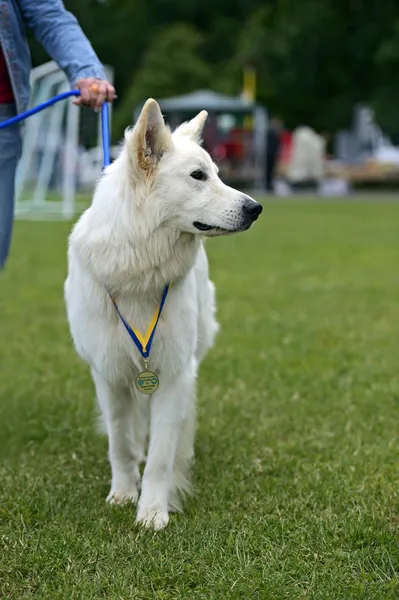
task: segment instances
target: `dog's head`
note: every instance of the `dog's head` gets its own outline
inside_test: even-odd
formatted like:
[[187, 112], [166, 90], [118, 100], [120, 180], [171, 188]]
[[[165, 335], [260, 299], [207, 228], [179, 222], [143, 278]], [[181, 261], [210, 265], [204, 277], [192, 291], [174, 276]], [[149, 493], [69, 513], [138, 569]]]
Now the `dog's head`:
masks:
[[155, 100], [148, 99], [134, 128], [126, 134], [126, 146], [131, 182], [136, 191], [145, 190], [144, 209], [157, 225], [170, 226], [183, 232], [213, 236], [243, 231], [249, 228], [262, 212], [262, 206], [246, 195], [224, 184], [218, 176], [218, 169], [208, 154], [200, 145], [202, 132], [207, 116], [206, 111], [200, 112], [195, 118], [179, 127], [172, 133], [165, 123], [159, 106]]

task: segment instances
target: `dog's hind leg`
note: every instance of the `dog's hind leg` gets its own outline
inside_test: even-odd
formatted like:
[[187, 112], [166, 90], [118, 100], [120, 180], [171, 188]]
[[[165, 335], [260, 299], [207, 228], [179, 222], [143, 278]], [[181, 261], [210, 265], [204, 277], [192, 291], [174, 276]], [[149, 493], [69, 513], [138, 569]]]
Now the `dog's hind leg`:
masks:
[[189, 494], [191, 490], [190, 477], [190, 469], [192, 465], [194, 457], [194, 447], [196, 424], [196, 411], [195, 402], [186, 407], [186, 413], [179, 434], [173, 470], [173, 484], [169, 498], [169, 510], [172, 512], [181, 511], [182, 507], [182, 501], [185, 496]]
[[138, 497], [138, 486], [140, 477], [138, 467], [139, 455], [134, 437], [133, 420], [134, 416], [133, 405], [133, 400], [130, 389], [124, 386], [113, 386], [93, 370], [92, 375], [96, 387], [97, 397], [103, 416], [108, 436], [109, 456], [112, 472], [112, 481], [111, 490], [107, 498], [107, 502], [119, 504], [125, 502], [136, 502]]
[[176, 455], [187, 406], [193, 405], [195, 401], [195, 389], [196, 363], [194, 359], [191, 366], [183, 373], [175, 377], [161, 376], [161, 384], [157, 392], [152, 396], [151, 403], [150, 426], [150, 435], [148, 455], [142, 482], [142, 490], [138, 506], [137, 521], [148, 527], [152, 527], [156, 530], [162, 529], [168, 524], [169, 518], [168, 509], [175, 490], [175, 475], [174, 470]]
[[199, 297], [198, 326], [198, 334], [196, 351], [195, 352], [198, 363], [200, 364], [210, 348], [213, 346], [215, 338], [219, 330], [219, 325], [216, 319], [215, 290], [214, 284], [210, 281], [207, 281], [203, 283]]

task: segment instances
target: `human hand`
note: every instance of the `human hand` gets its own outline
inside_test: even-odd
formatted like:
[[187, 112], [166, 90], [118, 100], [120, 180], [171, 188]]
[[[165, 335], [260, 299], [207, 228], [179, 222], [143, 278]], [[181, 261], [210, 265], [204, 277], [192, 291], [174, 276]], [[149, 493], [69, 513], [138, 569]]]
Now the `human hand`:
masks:
[[74, 86], [82, 92], [73, 103], [77, 105], [85, 105], [91, 107], [97, 112], [98, 112], [104, 102], [111, 102], [116, 98], [115, 89], [109, 82], [93, 77], [79, 79]]

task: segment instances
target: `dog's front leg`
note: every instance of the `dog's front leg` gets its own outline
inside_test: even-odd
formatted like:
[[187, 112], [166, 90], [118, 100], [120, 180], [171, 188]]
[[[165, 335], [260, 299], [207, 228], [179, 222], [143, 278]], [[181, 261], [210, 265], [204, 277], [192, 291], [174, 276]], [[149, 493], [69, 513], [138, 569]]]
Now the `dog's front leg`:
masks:
[[134, 424], [133, 397], [128, 387], [112, 385], [101, 376], [93, 370], [92, 374], [96, 389], [98, 401], [103, 415], [108, 435], [109, 455], [112, 472], [112, 483], [110, 492], [106, 501], [116, 505], [126, 502], [136, 502], [138, 498], [138, 486], [140, 477], [138, 465], [141, 450], [137, 446], [134, 434]]
[[195, 400], [195, 360], [185, 372], [174, 378], [160, 377], [161, 383], [158, 391], [152, 396], [151, 403], [150, 426], [150, 437], [147, 461], [142, 482], [142, 490], [139, 502], [137, 517], [137, 522], [157, 530], [163, 529], [168, 524], [169, 518], [168, 508], [171, 495], [174, 491], [175, 482], [174, 467], [176, 452], [181, 429], [188, 408]]

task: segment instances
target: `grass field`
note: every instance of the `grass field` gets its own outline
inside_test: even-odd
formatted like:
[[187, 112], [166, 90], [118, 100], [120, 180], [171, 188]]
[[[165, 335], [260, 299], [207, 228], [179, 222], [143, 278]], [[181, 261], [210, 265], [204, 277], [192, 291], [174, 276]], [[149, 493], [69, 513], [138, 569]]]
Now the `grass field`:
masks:
[[212, 276], [218, 289], [218, 315], [223, 329], [217, 343], [202, 368], [199, 386], [199, 426], [194, 474], [196, 497], [187, 503], [185, 514], [172, 517], [168, 530], [155, 534], [134, 527], [135, 509], [106, 506], [110, 475], [106, 454], [106, 440], [93, 432], [94, 392], [87, 369], [74, 354], [65, 319], [62, 286], [66, 271], [66, 242], [70, 224], [17, 222], [12, 257], [0, 284], [0, 598], [41, 598], [50, 600], [243, 599], [281, 600], [398, 599], [399, 589], [399, 203], [381, 202], [276, 201], [266, 203], [261, 219], [251, 231], [240, 236], [213, 240], [208, 245]]

